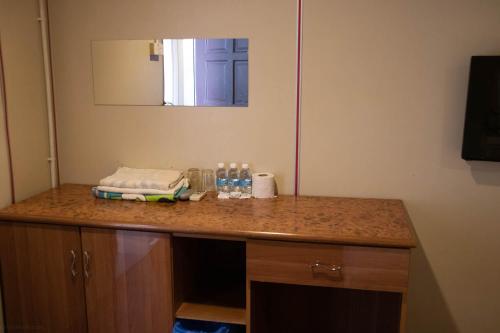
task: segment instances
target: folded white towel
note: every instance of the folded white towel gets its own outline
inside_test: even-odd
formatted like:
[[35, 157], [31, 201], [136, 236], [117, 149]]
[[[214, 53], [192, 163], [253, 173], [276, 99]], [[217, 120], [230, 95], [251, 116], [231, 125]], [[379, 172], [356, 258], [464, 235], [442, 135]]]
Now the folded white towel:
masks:
[[176, 186], [168, 190], [162, 190], [147, 188], [127, 188], [107, 186], [97, 186], [97, 190], [105, 192], [110, 192], [128, 194], [145, 194], [143, 195], [150, 194], [154, 195], [169, 194], [175, 194], [182, 186], [188, 187], [188, 179], [183, 179], [175, 185]]
[[153, 189], [167, 191], [175, 187], [183, 177], [182, 172], [177, 170], [144, 169], [139, 169], [124, 167], [120, 167], [114, 174], [105, 178], [100, 181], [100, 186], [134, 189], [132, 188], [143, 189]]

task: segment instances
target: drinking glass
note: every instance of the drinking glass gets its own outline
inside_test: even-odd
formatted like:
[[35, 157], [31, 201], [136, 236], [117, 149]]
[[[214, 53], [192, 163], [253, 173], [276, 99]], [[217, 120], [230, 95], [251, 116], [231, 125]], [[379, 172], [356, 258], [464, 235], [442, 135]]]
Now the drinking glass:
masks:
[[215, 191], [215, 175], [213, 170], [211, 169], [204, 169], [202, 172], [202, 191]]
[[188, 169], [188, 178], [191, 189], [195, 192], [200, 192], [201, 190], [201, 173], [199, 169], [197, 168], [192, 168]]

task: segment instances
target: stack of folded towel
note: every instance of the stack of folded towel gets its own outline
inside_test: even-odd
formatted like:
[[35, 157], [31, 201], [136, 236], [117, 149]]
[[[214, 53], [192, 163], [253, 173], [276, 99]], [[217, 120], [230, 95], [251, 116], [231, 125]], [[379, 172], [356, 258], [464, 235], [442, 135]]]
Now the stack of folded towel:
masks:
[[120, 167], [114, 174], [105, 178], [100, 181], [100, 185], [92, 188], [92, 193], [98, 198], [120, 200], [150, 201], [169, 202], [176, 201], [180, 194], [188, 189], [188, 182], [181, 171], [173, 170], [143, 169]]

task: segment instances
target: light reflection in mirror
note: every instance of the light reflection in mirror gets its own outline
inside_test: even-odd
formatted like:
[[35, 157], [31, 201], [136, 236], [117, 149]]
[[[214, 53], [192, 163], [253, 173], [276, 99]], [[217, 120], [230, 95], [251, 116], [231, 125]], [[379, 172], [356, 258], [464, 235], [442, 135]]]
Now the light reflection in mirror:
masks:
[[195, 39], [183, 39], [173, 40], [163, 40], [164, 70], [164, 105], [180, 105], [195, 106], [195, 58], [194, 54], [195, 48], [194, 43]]

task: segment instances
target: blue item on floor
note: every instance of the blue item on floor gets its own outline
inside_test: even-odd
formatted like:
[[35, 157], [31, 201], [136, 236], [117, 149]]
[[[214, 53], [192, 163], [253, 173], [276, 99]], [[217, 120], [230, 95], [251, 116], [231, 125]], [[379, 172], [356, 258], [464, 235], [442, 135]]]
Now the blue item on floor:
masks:
[[174, 326], [173, 333], [231, 333], [230, 326], [226, 324], [216, 323], [212, 322], [194, 321], [181, 320], [177, 320]]

